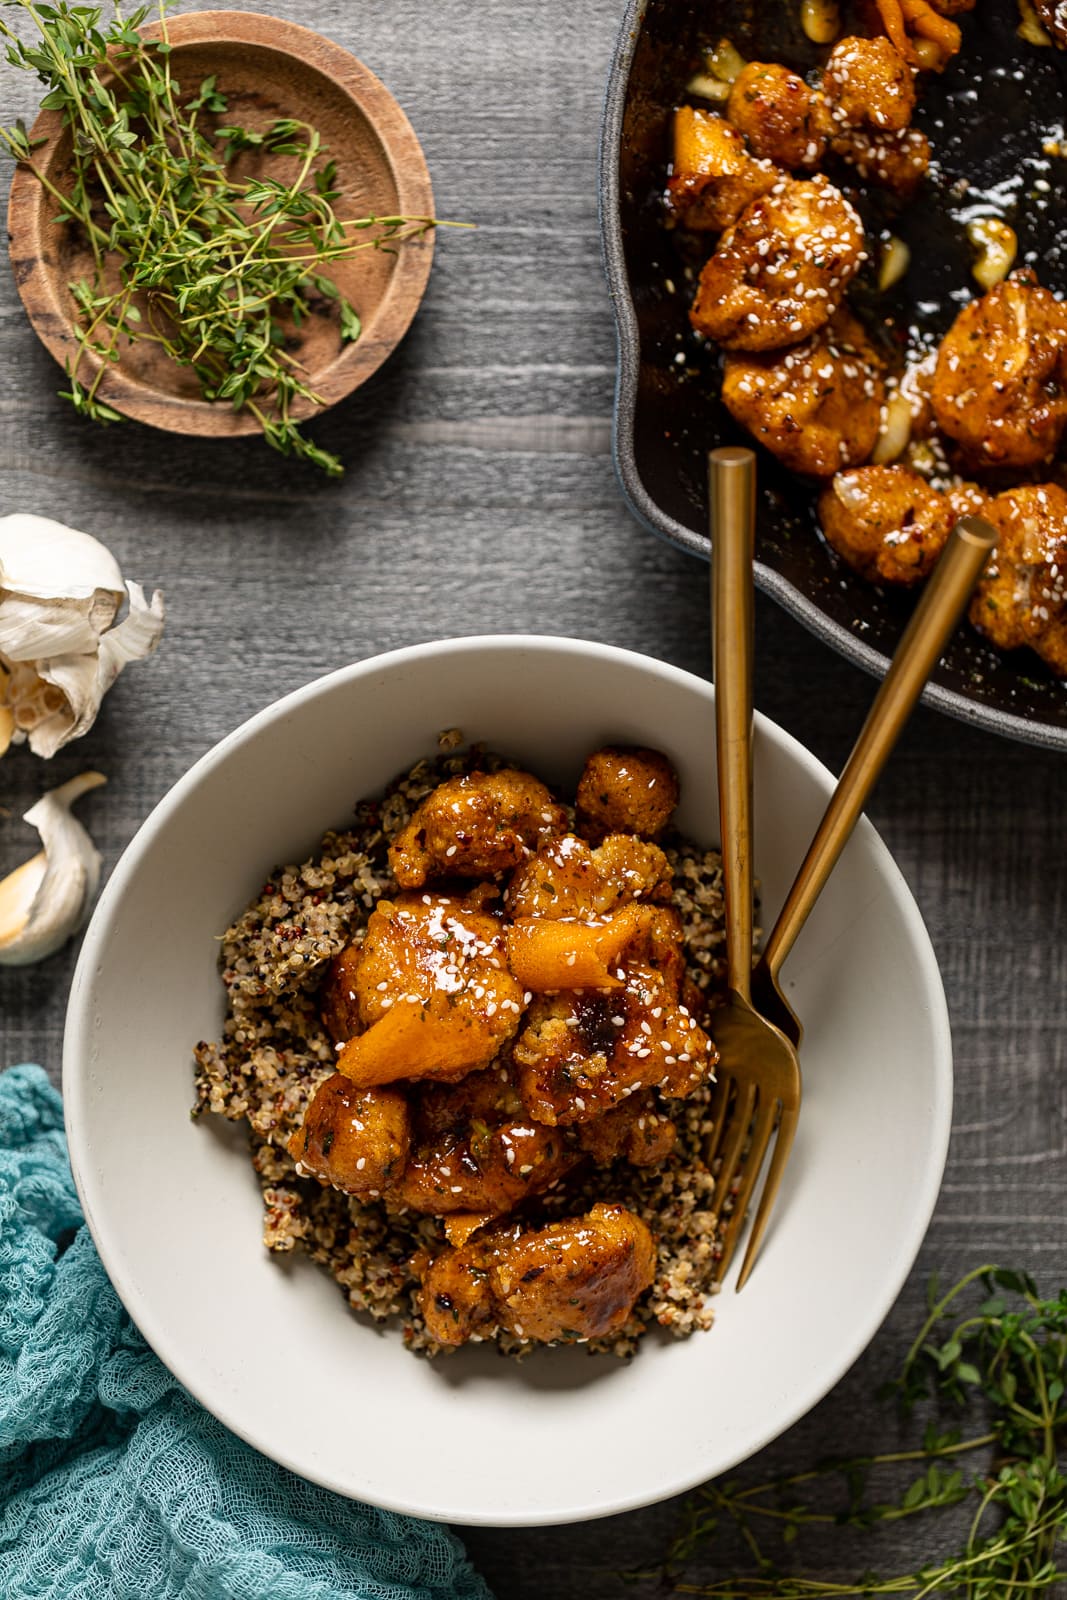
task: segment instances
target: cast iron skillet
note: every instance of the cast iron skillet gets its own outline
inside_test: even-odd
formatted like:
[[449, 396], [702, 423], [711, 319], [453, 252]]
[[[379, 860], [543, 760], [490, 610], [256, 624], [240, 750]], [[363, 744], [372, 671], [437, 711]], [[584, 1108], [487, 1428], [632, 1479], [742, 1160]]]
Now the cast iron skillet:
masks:
[[[800, 4], [772, 0], [628, 0], [608, 86], [601, 147], [601, 225], [607, 275], [616, 315], [619, 355], [614, 421], [615, 464], [629, 507], [649, 528], [695, 554], [708, 557], [704, 482], [706, 451], [717, 444], [751, 442], [719, 402], [717, 362], [690, 334], [686, 312], [691, 294], [683, 234], [666, 231], [662, 206], [672, 112], [700, 61], [701, 47], [726, 34], [748, 59], [780, 59], [805, 74], [827, 54], [807, 41], [796, 20]], [[903, 212], [865, 210], [869, 238], [885, 226], [909, 242], [913, 265], [900, 286], [882, 301], [898, 322], [933, 338], [941, 336], [975, 287], [964, 223], [971, 214], [1003, 215], [1020, 237], [1017, 265], [1033, 264], [1046, 287], [1067, 294], [1067, 156], [1050, 155], [1044, 147], [1063, 138], [1067, 112], [1067, 55], [1019, 40], [1016, 0], [981, 0], [977, 11], [962, 17], [964, 49], [940, 79], [926, 73], [916, 120], [932, 141], [938, 168]], [[843, 565], [817, 532], [811, 489], [761, 450], [756, 582], [790, 613], [847, 658], [878, 676], [884, 673], [913, 601], [871, 586]], [[1067, 689], [1028, 650], [1000, 655], [967, 624], [961, 626], [924, 696], [928, 703], [968, 722], [1031, 743], [1067, 749]], [[1041, 475], [1066, 477], [1061, 467]]]

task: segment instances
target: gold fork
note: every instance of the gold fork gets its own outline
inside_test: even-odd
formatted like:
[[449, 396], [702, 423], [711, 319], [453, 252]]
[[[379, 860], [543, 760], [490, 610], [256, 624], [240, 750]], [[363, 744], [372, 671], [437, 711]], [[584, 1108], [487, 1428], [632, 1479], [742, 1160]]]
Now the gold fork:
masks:
[[[748, 1150], [716, 1273], [717, 1282], [728, 1270], [751, 1194], [775, 1126], [783, 1167], [799, 1116], [801, 1084], [797, 1049], [779, 1028], [759, 1014], [752, 1004], [753, 906], [751, 817], [752, 787], [753, 552], [755, 513], [755, 456], [749, 449], [721, 448], [709, 456], [709, 498], [712, 551], [712, 626], [720, 830], [725, 908], [727, 985], [725, 1000], [715, 1011], [711, 1026], [720, 1054], [717, 1089], [712, 1104], [713, 1131], [707, 1155], [708, 1163], [720, 1162], [711, 1208], [721, 1219], [747, 1142]], [[752, 1269], [747, 1255], [741, 1276]]]
[[[958, 620], [978, 576], [997, 540], [994, 530], [979, 518], [964, 518], [955, 528], [897, 649], [889, 669], [751, 979], [748, 995], [750, 1013], [753, 997], [766, 1027], [774, 1027], [775, 1041], [747, 1022], [749, 1046], [762, 1041], [767, 1062], [737, 1054], [747, 1040], [737, 1027], [739, 1010], [732, 1002], [726, 1015], [728, 1049], [719, 1041], [722, 1058], [731, 1064], [717, 1098], [716, 1152], [722, 1145], [722, 1161], [713, 1204], [720, 1211], [734, 1184], [743, 1152], [746, 1157], [725, 1233], [718, 1275], [721, 1280], [731, 1261], [777, 1118], [779, 1131], [736, 1288], [743, 1287], [755, 1262], [784, 1172], [799, 1115], [800, 1081], [796, 1053], [803, 1027], [778, 987], [781, 968], [843, 849], [903, 727]], [[742, 673], [751, 689], [751, 632], [739, 643], [750, 664]], [[730, 697], [734, 663], [722, 660], [726, 698]], [[713, 519], [716, 505], [715, 483], [723, 469], [711, 466]], [[726, 542], [730, 540], [730, 515], [719, 508]], [[795, 1078], [780, 1044], [783, 1040], [792, 1048]], [[715, 600], [716, 626], [731, 627]], [[716, 698], [719, 702], [720, 651], [716, 644]], [[732, 617], [750, 625], [751, 601], [747, 618], [735, 609]], [[724, 882], [727, 877], [729, 853], [724, 844]], [[746, 848], [751, 844], [745, 823]]]

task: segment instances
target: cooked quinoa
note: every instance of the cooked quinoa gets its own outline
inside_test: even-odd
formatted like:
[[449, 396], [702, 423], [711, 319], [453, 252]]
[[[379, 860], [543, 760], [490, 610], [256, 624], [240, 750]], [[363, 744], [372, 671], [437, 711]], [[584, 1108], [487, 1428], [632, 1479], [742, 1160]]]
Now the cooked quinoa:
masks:
[[[320, 1019], [317, 991], [332, 958], [360, 937], [377, 900], [397, 889], [386, 862], [389, 843], [427, 794], [448, 777], [505, 763], [478, 750], [453, 753], [456, 734], [441, 737], [444, 754], [420, 762], [379, 800], [360, 801], [350, 829], [326, 832], [318, 852], [303, 864], [275, 868], [254, 901], [223, 935], [220, 966], [229, 1005], [221, 1041], [196, 1045], [194, 1118], [208, 1112], [247, 1123], [252, 1162], [261, 1183], [264, 1207], [263, 1242], [274, 1253], [302, 1249], [336, 1278], [352, 1308], [382, 1322], [400, 1318], [407, 1347], [431, 1356], [443, 1350], [426, 1331], [417, 1303], [418, 1278], [408, 1263], [419, 1247], [442, 1248], [446, 1242], [441, 1220], [379, 1200], [361, 1200], [299, 1173], [285, 1147], [319, 1085], [335, 1070], [336, 1050]], [[622, 1203], [646, 1222], [657, 1242], [657, 1277], [623, 1327], [604, 1339], [588, 1341], [588, 1350], [629, 1357], [648, 1327], [658, 1324], [680, 1338], [711, 1325], [714, 1268], [721, 1249], [709, 1204], [715, 1181], [703, 1158], [709, 1132], [710, 1085], [669, 1108], [678, 1133], [675, 1149], [660, 1166], [638, 1169], [624, 1162], [586, 1172], [537, 1198], [537, 1212], [545, 1220], [583, 1212], [599, 1199]], [[676, 837], [663, 842], [674, 873], [673, 903], [683, 920], [690, 977], [710, 996], [724, 981], [721, 858]], [[501, 1331], [494, 1338], [501, 1352], [522, 1357], [535, 1345]]]

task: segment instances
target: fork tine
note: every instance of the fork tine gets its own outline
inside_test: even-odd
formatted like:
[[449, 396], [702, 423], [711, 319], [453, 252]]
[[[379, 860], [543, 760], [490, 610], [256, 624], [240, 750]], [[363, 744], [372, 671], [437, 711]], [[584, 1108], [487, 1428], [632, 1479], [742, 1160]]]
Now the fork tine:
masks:
[[713, 1128], [705, 1153], [706, 1164], [711, 1168], [720, 1152], [724, 1134], [732, 1115], [732, 1106], [736, 1101], [738, 1089], [736, 1078], [732, 1074], [719, 1072], [708, 1108], [708, 1116]]
[[[723, 1250], [715, 1274], [715, 1281], [720, 1282], [727, 1272], [743, 1228], [748, 1207], [762, 1168], [779, 1108], [778, 1099], [771, 1099], [765, 1103], [761, 1100], [756, 1112], [756, 1120], [746, 1158], [741, 1171], [740, 1187], [734, 1199], [734, 1209], [723, 1238]], [[750, 1092], [755, 1096], [754, 1087]]]
[[788, 1108], [783, 1107], [779, 1120], [775, 1147], [767, 1172], [758, 1210], [755, 1217], [736, 1287], [738, 1291], [743, 1288], [754, 1266], [784, 1172], [799, 1119], [799, 1105]]
[[716, 1215], [721, 1215], [723, 1207], [729, 1195], [740, 1161], [756, 1104], [756, 1087], [753, 1083], [745, 1084], [736, 1083], [732, 1108], [722, 1140], [719, 1169], [710, 1207]]

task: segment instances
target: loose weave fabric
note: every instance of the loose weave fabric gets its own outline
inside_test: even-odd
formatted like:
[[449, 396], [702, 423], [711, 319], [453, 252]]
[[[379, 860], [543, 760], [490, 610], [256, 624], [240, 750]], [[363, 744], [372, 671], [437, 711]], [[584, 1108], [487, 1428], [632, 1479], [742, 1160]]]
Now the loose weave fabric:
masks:
[[0, 1075], [0, 1595], [9, 1600], [350, 1600], [493, 1600], [448, 1529], [350, 1502], [307, 1483], [247, 1447], [193, 1401], [144, 1343], [111, 1286], [83, 1221], [67, 1158], [59, 1097], [39, 1067], [23, 1064]]

